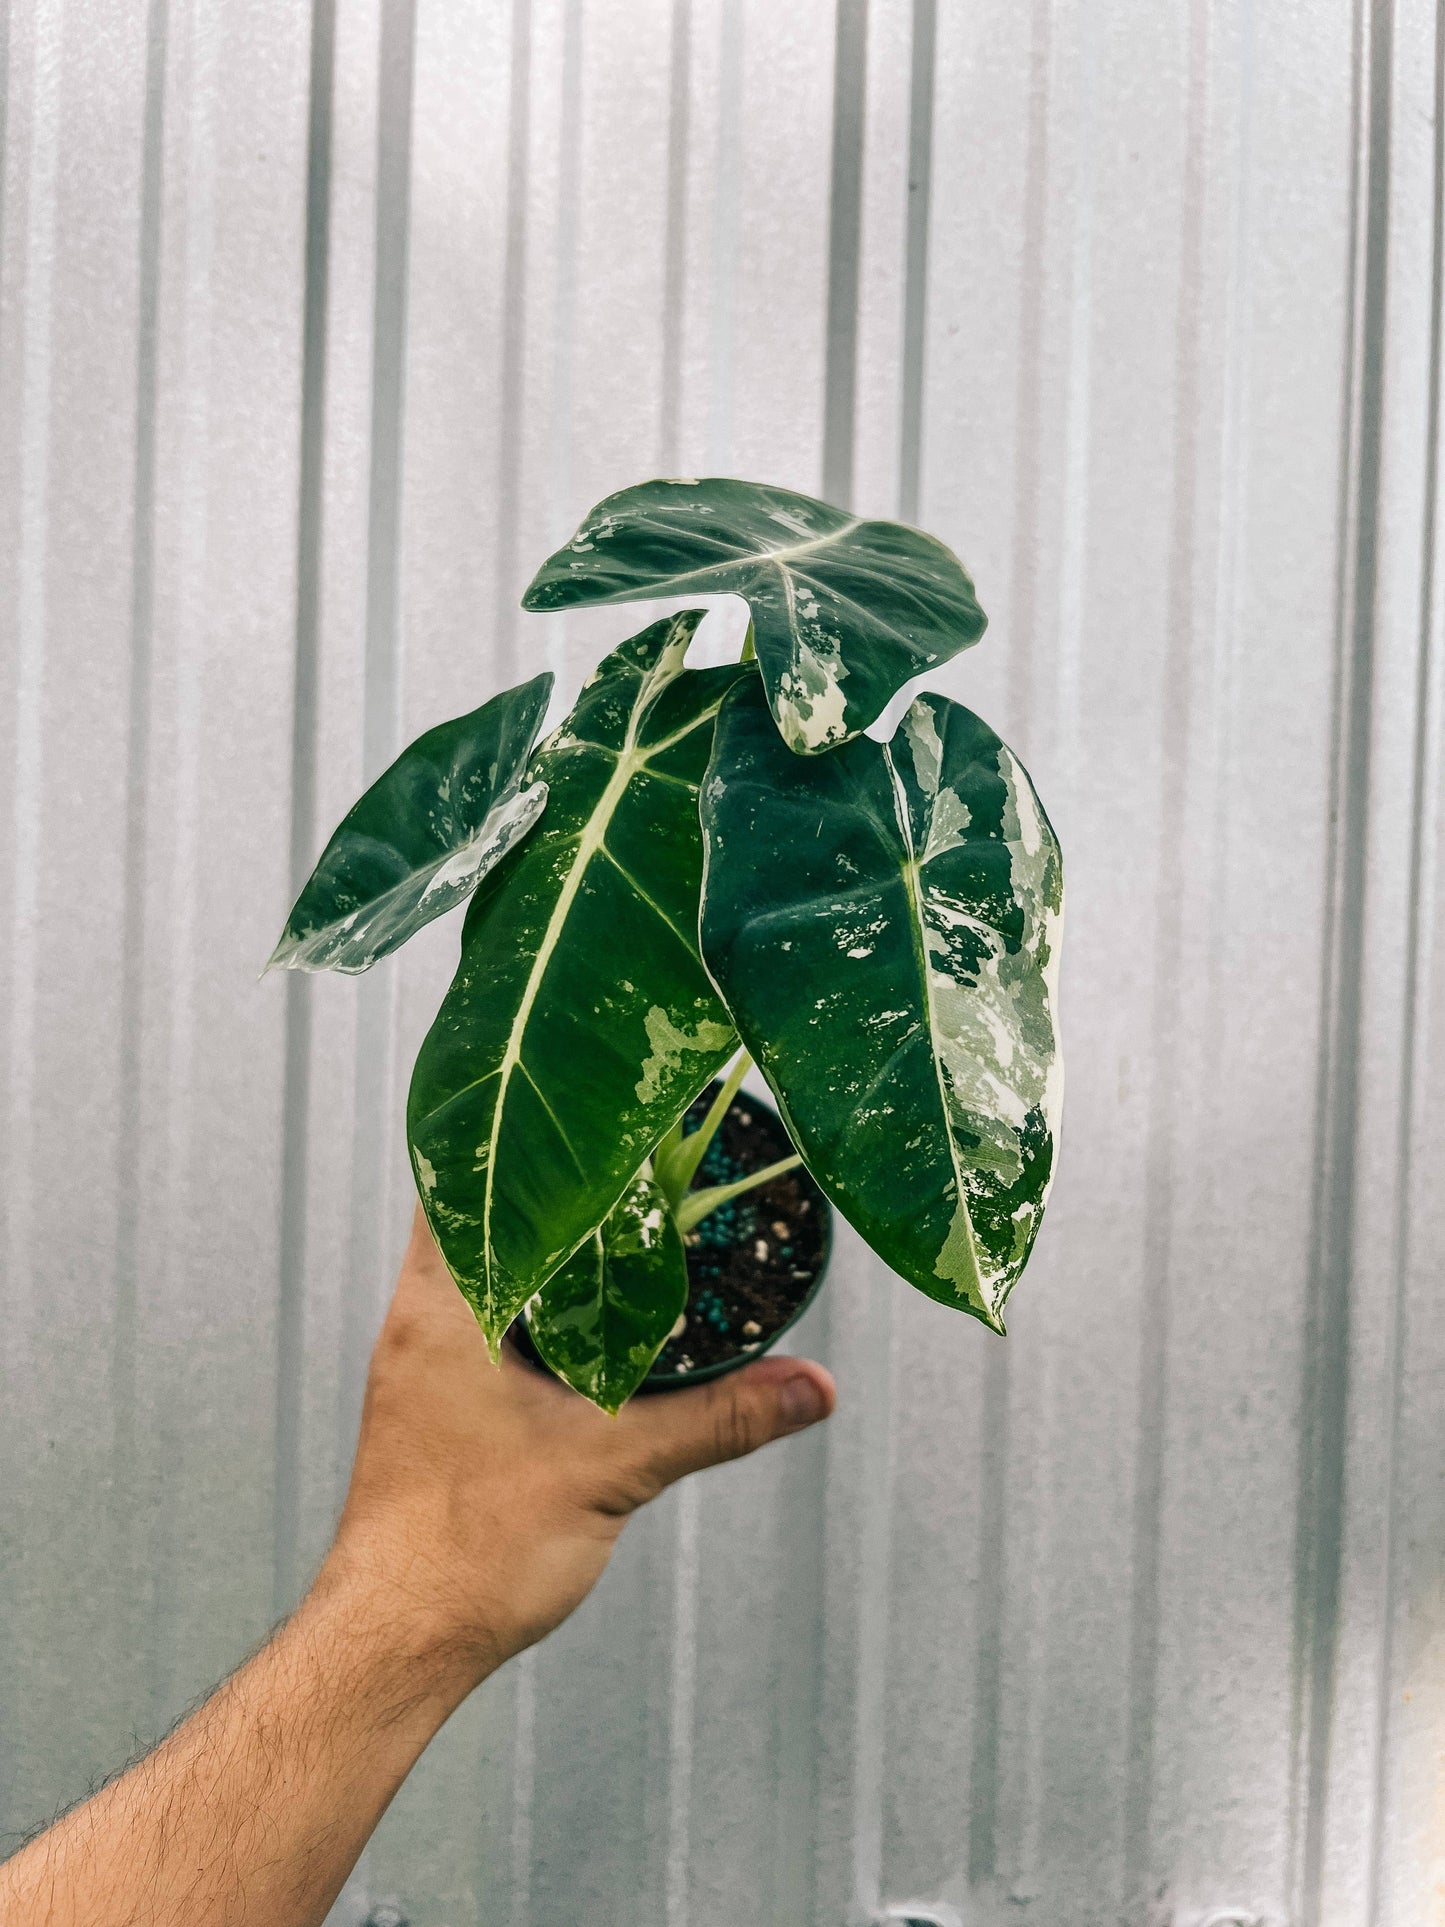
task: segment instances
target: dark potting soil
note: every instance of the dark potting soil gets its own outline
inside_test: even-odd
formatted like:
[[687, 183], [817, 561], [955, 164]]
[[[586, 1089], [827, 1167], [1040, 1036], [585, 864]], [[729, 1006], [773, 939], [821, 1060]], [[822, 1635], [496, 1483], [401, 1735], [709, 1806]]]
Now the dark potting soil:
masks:
[[[799, 1167], [718, 1207], [687, 1234], [688, 1299], [683, 1330], [665, 1343], [649, 1377], [681, 1376], [758, 1348], [791, 1319], [809, 1292], [828, 1257], [828, 1206], [818, 1186], [804, 1168]], [[726, 1184], [791, 1155], [794, 1147], [776, 1113], [744, 1092], [737, 1095], [701, 1162], [694, 1187]], [[719, 1088], [716, 1082], [692, 1104], [684, 1121], [688, 1134], [699, 1126]]]

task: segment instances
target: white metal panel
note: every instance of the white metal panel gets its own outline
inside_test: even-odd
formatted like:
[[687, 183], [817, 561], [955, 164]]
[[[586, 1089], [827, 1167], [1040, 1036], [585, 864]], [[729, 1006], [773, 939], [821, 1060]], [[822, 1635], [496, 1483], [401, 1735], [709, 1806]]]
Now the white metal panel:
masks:
[[1004, 1343], [905, 1290], [845, 1232], [829, 1289], [798, 1337], [838, 1370], [843, 1404], [827, 1431], [694, 1482], [636, 1521], [592, 1602], [461, 1711], [398, 1799], [335, 1913], [349, 1927], [388, 1905], [415, 1927], [865, 1923], [897, 1907], [943, 1921], [1403, 1927], [1444, 1918], [1445, 1376], [1440, 788], [1441, 29], [1426, 0], [1030, 0], [486, 0], [13, 1], [0, 36], [0, 711], [5, 1260], [0, 1315], [0, 1828], [12, 1839], [171, 1718], [293, 1601], [323, 1546], [343, 1488], [363, 1369], [410, 1210], [399, 1122], [407, 1065], [448, 975], [455, 930], [434, 930], [365, 982], [253, 982], [298, 876], [359, 785], [419, 729], [547, 662], [570, 690], [627, 617], [524, 618], [514, 604], [533, 565], [603, 492], [656, 471], [749, 473], [920, 520], [960, 548], [994, 620], [985, 644], [939, 679], [1003, 729], [1035, 771], [1069, 858], [1067, 1137], [1055, 1203]]

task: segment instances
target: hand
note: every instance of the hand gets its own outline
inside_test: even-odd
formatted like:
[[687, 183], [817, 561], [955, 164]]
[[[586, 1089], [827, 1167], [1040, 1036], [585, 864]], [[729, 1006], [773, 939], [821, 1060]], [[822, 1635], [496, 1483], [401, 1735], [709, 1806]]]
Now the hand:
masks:
[[472, 1313], [447, 1272], [420, 1210], [392, 1304], [373, 1355], [353, 1476], [335, 1545], [317, 1582], [318, 1597], [339, 1586], [380, 1606], [392, 1637], [434, 1669], [445, 1699], [457, 1701], [497, 1665], [545, 1635], [577, 1606], [598, 1579], [627, 1517], [683, 1474], [744, 1454], [828, 1416], [836, 1399], [832, 1378], [820, 1365], [788, 1357], [769, 1358], [695, 1389], [632, 1399], [614, 1420], [504, 1346], [501, 1366], [494, 1366]]
[[627, 1516], [682, 1474], [744, 1453], [827, 1415], [835, 1401], [831, 1377], [817, 1364], [769, 1358], [703, 1388], [633, 1401], [615, 1420], [508, 1352], [497, 1368], [419, 1213], [393, 1303], [372, 1359], [357, 1457], [340, 1528], [314, 1587], [289, 1621], [153, 1752], [0, 1866], [0, 1919], [82, 1927], [319, 1927], [378, 1819], [439, 1725], [487, 1672], [550, 1630], [580, 1602], [600, 1574]]

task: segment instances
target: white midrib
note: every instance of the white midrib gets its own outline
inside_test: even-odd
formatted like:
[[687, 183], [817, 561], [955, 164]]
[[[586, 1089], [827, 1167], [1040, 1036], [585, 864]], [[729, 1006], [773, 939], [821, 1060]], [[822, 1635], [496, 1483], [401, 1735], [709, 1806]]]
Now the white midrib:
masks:
[[828, 534], [803, 542], [779, 548], [740, 549], [729, 559], [658, 580], [646, 592], [653, 596], [687, 592], [707, 578], [733, 571], [750, 563], [774, 563], [786, 575], [786, 564], [799, 557], [835, 545], [861, 525], [863, 518], [853, 517]]
[[603, 843], [611, 819], [634, 774], [653, 757], [715, 713], [717, 706], [694, 717], [687, 727], [640, 753], [636, 743], [636, 733], [655, 696], [674, 675], [657, 678], [655, 673], [643, 681], [617, 764], [580, 838], [569, 874], [552, 912], [528, 977], [498, 1070], [498, 1086], [488, 1143], [483, 1219], [486, 1292], [489, 1310], [494, 1314], [491, 1221], [496, 1151], [510, 1078], [520, 1060], [523, 1040], [540, 987], [587, 869]]
[[906, 795], [889, 747], [884, 746], [884, 757], [891, 781], [895, 816], [907, 855], [902, 870], [913, 914], [916, 957], [920, 973], [930, 1048], [949, 1155], [955, 1183], [955, 1200], [967, 1230], [968, 1252], [979, 1300], [991, 1310], [984, 1290], [972, 1220], [967, 1205], [963, 1176], [949, 1119], [949, 1098], [935, 1041], [938, 1034], [927, 943], [918, 858], [914, 846]]

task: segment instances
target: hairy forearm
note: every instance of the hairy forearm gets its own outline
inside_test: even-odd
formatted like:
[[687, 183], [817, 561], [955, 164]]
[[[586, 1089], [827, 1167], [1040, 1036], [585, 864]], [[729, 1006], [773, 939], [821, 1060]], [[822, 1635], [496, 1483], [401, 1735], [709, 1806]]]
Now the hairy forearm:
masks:
[[154, 1752], [33, 1842], [0, 1871], [0, 1921], [28, 1927], [306, 1927], [321, 1922], [379, 1818], [427, 1742], [484, 1669], [475, 1660], [428, 1648], [363, 1570], [333, 1561], [295, 1617]]
[[372, 1363], [352, 1481], [336, 1540], [313, 1590], [292, 1620], [152, 1754], [0, 1867], [2, 1927], [318, 1927], [402, 1779], [450, 1712], [486, 1674], [558, 1625], [596, 1583], [626, 1516], [683, 1474], [743, 1454], [827, 1415], [834, 1390], [822, 1368], [794, 1359], [764, 1359], [733, 1378], [604, 1414], [505, 1351], [499, 1370], [418, 1213], [413, 1239]]

